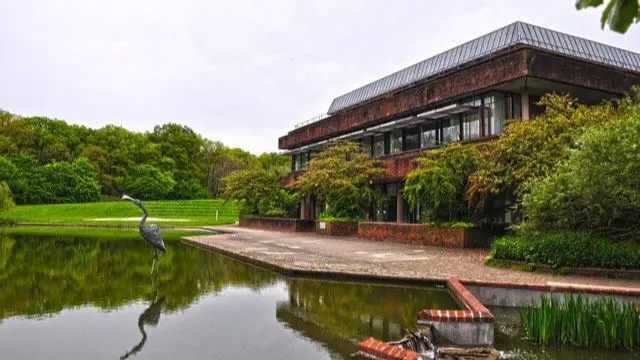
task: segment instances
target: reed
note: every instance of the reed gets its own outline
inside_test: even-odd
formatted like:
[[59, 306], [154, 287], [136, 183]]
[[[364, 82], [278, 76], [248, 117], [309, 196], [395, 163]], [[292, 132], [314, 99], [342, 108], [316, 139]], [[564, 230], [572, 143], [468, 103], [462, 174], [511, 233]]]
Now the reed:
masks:
[[640, 348], [640, 314], [633, 304], [619, 305], [614, 298], [603, 298], [590, 301], [580, 295], [569, 294], [564, 297], [562, 302], [553, 297], [542, 296], [540, 306], [526, 306], [519, 309], [523, 331], [526, 338], [545, 345], [569, 345], [586, 347], [623, 348], [634, 350]]

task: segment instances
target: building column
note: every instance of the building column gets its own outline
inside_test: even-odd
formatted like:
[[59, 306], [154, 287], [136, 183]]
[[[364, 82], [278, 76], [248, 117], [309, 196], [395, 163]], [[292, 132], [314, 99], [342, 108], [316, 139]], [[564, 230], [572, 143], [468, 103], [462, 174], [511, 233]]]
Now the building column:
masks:
[[396, 217], [397, 219], [397, 223], [403, 223], [404, 221], [404, 200], [403, 200], [401, 184], [399, 182], [397, 185], [396, 203], [397, 213]]
[[306, 197], [302, 197], [301, 199], [300, 206], [300, 219], [302, 220], [306, 220], [307, 218], [307, 201]]
[[530, 119], [530, 115], [529, 96], [527, 89], [523, 90], [523, 91], [521, 95], [521, 103], [522, 119], [524, 120], [528, 120]]

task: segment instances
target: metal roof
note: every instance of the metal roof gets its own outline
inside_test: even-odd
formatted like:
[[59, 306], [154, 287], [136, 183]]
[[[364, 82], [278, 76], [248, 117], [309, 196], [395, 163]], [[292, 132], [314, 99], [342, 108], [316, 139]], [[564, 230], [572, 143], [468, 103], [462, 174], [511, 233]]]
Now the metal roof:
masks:
[[374, 98], [378, 96], [403, 87], [497, 51], [516, 45], [523, 44], [560, 54], [616, 67], [640, 72], [640, 54], [537, 26], [521, 22], [516, 22], [451, 49], [340, 96], [334, 99], [327, 113], [331, 114]]

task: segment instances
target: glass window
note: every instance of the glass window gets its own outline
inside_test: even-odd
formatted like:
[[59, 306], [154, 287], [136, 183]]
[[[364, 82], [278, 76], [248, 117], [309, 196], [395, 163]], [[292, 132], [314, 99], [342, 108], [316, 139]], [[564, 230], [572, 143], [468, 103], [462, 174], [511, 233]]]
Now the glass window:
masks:
[[481, 136], [480, 129], [480, 111], [471, 111], [471, 112], [463, 114], [463, 140], [470, 140], [479, 138]]
[[[514, 96], [513, 94], [513, 119], [521, 120], [522, 116], [522, 112], [521, 108], [522, 102], [521, 96], [519, 94], [515, 94]], [[510, 120], [512, 119], [507, 119]]]
[[371, 138], [367, 136], [367, 137], [361, 139], [360, 142], [361, 147], [366, 154], [370, 155], [371, 153]]
[[293, 155], [292, 158], [292, 167], [293, 171], [295, 171], [299, 170], [298, 155]]
[[379, 135], [374, 137], [373, 154], [376, 158], [377, 157], [385, 155], [385, 146], [384, 135]]
[[421, 145], [422, 148], [428, 148], [437, 146], [438, 142], [437, 141], [437, 137], [438, 129], [436, 121], [430, 121], [422, 124]]
[[405, 130], [404, 146], [404, 150], [408, 151], [411, 150], [419, 149], [420, 147], [420, 129], [417, 127], [413, 128], [412, 128]]
[[308, 154], [306, 153], [301, 153], [300, 155], [299, 153], [300, 159], [299, 158], [300, 168], [302, 169], [306, 169], [307, 167], [308, 158]]
[[459, 119], [455, 118], [447, 119], [442, 120], [442, 144], [446, 144], [460, 140], [460, 126]]
[[492, 136], [496, 136], [501, 133], [505, 123], [505, 99], [504, 94], [493, 94], [485, 98], [484, 110], [485, 112], [485, 121], [489, 128], [488, 134]]
[[394, 153], [401, 152], [403, 147], [402, 146], [402, 131], [401, 129], [397, 129], [390, 134], [390, 153]]

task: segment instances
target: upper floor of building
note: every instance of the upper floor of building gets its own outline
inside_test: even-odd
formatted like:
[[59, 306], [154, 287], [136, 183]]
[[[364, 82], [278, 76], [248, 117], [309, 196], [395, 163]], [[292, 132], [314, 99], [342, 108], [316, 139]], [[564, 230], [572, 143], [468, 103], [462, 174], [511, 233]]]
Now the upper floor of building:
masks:
[[475, 141], [498, 136], [507, 119], [527, 119], [542, 110], [535, 105], [539, 97], [548, 92], [566, 92], [587, 103], [596, 102], [626, 93], [634, 85], [640, 85], [640, 54], [521, 22], [516, 22], [340, 96], [333, 101], [327, 114], [300, 125], [278, 140], [280, 149], [288, 150], [292, 156], [292, 170], [302, 169], [312, 155], [333, 140], [348, 139], [358, 141], [376, 157], [438, 146], [454, 141]]

